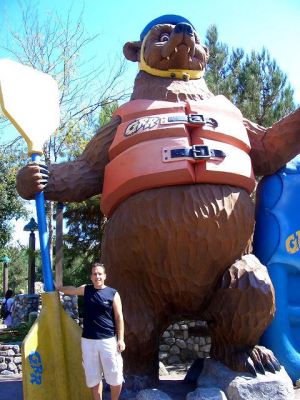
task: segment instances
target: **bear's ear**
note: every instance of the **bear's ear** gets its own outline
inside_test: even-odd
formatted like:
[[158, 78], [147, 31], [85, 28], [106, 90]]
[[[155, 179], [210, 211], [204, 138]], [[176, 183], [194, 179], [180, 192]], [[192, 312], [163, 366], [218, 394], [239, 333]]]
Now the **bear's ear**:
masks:
[[123, 49], [123, 53], [127, 60], [128, 59], [130, 61], [137, 62], [139, 61], [140, 51], [142, 43], [141, 41], [136, 41], [138, 42], [128, 42], [124, 45]]

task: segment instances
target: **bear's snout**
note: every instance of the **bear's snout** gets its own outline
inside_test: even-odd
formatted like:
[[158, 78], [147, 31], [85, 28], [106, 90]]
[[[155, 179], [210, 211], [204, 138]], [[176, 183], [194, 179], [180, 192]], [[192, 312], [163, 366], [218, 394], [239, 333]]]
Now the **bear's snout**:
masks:
[[181, 33], [186, 34], [190, 36], [193, 36], [193, 29], [191, 25], [187, 23], [182, 22], [177, 24], [174, 29], [174, 33]]

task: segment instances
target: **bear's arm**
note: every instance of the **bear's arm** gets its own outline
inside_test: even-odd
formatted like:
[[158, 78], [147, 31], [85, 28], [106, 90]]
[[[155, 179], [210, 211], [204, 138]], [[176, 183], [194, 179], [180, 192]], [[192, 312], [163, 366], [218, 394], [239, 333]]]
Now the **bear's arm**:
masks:
[[116, 131], [121, 119], [117, 116], [112, 119], [109, 123], [100, 129], [87, 145], [84, 151], [80, 157], [74, 161], [63, 163], [50, 165], [48, 182], [44, 188], [33, 181], [40, 178], [35, 178], [32, 171], [29, 171], [33, 168], [29, 165], [21, 169], [17, 176], [17, 189], [20, 195], [26, 199], [33, 199], [36, 190], [40, 191], [44, 189], [45, 198], [49, 200], [64, 202], [79, 202], [102, 192], [105, 165], [108, 163], [108, 150], [114, 138]]
[[251, 147], [250, 155], [252, 162], [254, 173], [257, 176], [269, 175], [275, 172], [298, 154], [300, 153], [300, 107], [297, 110], [283, 118], [268, 128], [262, 127], [245, 119], [244, 120], [244, 124], [247, 130]]
[[75, 161], [59, 164], [52, 164], [49, 169], [50, 175], [48, 183], [45, 189], [45, 198], [57, 201], [68, 202], [75, 202], [84, 200], [102, 192], [103, 181], [104, 177], [104, 169], [109, 160], [108, 157], [108, 150], [114, 138], [118, 126], [120, 122], [120, 117], [115, 117], [109, 123], [99, 130], [87, 145], [81, 156]]

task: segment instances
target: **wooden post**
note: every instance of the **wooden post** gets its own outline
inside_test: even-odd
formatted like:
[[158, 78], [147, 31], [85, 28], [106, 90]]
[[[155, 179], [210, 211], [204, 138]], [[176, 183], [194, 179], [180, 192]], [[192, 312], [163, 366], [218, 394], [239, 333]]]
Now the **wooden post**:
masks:
[[60, 287], [61, 286], [63, 285], [63, 203], [57, 203], [56, 222], [56, 247], [55, 268], [55, 278], [56, 286]]
[[29, 247], [28, 268], [28, 294], [34, 294], [35, 292], [35, 235], [34, 231], [31, 231], [29, 237]]
[[9, 263], [5, 262], [3, 264], [3, 297], [8, 289], [8, 264]]

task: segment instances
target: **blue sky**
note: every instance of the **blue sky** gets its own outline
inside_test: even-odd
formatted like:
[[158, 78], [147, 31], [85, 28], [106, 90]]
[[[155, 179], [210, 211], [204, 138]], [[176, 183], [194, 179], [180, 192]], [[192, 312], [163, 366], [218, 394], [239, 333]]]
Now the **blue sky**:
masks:
[[[163, 14], [179, 14], [189, 19], [203, 39], [208, 27], [212, 24], [217, 24], [220, 40], [224, 42], [230, 47], [241, 47], [248, 52], [253, 49], [258, 51], [265, 47], [269, 50], [271, 55], [277, 62], [280, 67], [288, 76], [290, 82], [295, 91], [295, 101], [300, 104], [300, 53], [299, 49], [300, 27], [300, 0], [232, 0], [228, 1], [214, 0], [205, 1], [201, 0], [152, 0], [148, 1], [134, 0], [41, 0], [36, 2], [41, 16], [54, 10], [63, 15], [72, 3], [75, 15], [84, 5], [84, 21], [87, 31], [91, 34], [100, 34], [99, 41], [90, 49], [92, 53], [98, 53], [99, 62], [105, 61], [109, 54], [122, 55], [122, 48], [125, 41], [138, 40], [141, 29], [152, 19]], [[3, 29], [7, 16], [15, 21], [17, 26], [20, 12], [18, 6], [19, 0], [0, 0], [0, 30]], [[128, 79], [133, 79], [138, 65], [128, 62]]]
[[[300, 0], [236, 0], [226, 1], [210, 0], [206, 1], [200, 0], [152, 0], [148, 1], [136, 0], [41, 0], [37, 2], [40, 15], [46, 15], [50, 12], [56, 11], [63, 16], [72, 3], [75, 15], [84, 7], [84, 23], [89, 34], [100, 34], [98, 41], [90, 51], [98, 56], [99, 63], [105, 62], [109, 54], [116, 55], [122, 55], [123, 44], [128, 41], [139, 40], [140, 32], [149, 21], [163, 14], [179, 14], [189, 19], [203, 39], [208, 28], [212, 23], [217, 25], [220, 40], [224, 42], [230, 47], [241, 47], [247, 52], [254, 50], [258, 51], [266, 47], [281, 69], [288, 75], [288, 79], [295, 91], [295, 101], [300, 105], [300, 51], [299, 47], [300, 29]], [[0, 34], [2, 34], [8, 17], [17, 28], [20, 15], [18, 0], [0, 0]], [[16, 226], [16, 236], [23, 244], [27, 244], [28, 235], [23, 232], [24, 221], [20, 221]], [[132, 81], [137, 70], [137, 64], [128, 62], [127, 79]], [[0, 53], [0, 58], [4, 56]]]

